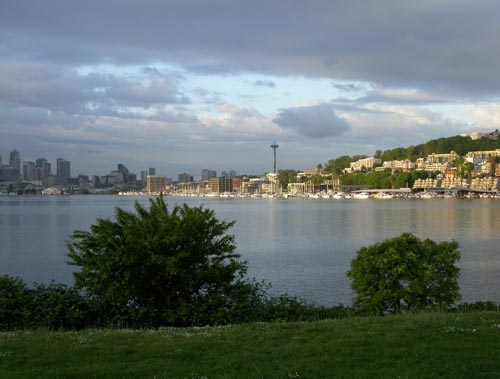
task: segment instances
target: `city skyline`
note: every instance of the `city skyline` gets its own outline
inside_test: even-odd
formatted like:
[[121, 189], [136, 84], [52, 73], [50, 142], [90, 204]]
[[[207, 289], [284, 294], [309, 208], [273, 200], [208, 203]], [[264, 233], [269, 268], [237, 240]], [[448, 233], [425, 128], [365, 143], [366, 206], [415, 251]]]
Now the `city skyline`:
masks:
[[378, 2], [322, 1], [311, 3], [285, 3], [281, 1], [236, 2], [225, 0], [206, 2], [193, 0], [169, 1], [105, 1], [68, 2], [55, 0], [41, 2], [21, 1], [0, 3], [0, 146], [4, 162], [13, 147], [32, 160], [43, 156], [53, 163], [60, 155], [72, 163], [73, 172], [105, 174], [102, 162], [124, 162], [135, 174], [152, 166], [163, 175], [174, 178], [184, 171], [198, 176], [204, 168], [220, 171], [233, 169], [240, 173], [265, 173], [273, 170], [270, 142], [275, 141], [280, 145], [277, 169], [308, 168], [346, 154], [373, 154], [376, 150], [421, 143], [436, 138], [500, 128], [500, 81], [497, 72], [500, 62], [500, 26], [495, 17], [500, 11], [500, 4], [491, 1], [459, 2], [449, 0], [412, 3], [383, 0]]

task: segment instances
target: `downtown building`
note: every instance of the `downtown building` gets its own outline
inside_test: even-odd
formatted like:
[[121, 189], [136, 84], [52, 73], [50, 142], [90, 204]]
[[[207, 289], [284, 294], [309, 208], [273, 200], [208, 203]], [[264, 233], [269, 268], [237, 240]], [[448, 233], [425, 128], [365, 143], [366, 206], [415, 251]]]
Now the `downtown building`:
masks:
[[150, 194], [158, 194], [162, 193], [166, 191], [166, 177], [164, 176], [154, 176], [148, 175], [146, 179], [146, 192]]
[[62, 158], [58, 158], [56, 162], [57, 168], [57, 183], [58, 185], [67, 186], [70, 178], [70, 161], [66, 160]]

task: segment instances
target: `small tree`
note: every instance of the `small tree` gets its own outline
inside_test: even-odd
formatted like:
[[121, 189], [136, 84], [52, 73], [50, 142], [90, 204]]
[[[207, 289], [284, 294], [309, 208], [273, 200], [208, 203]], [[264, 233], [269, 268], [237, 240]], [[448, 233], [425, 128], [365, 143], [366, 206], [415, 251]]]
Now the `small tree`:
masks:
[[356, 294], [354, 305], [361, 309], [370, 313], [396, 313], [401, 311], [422, 308], [428, 308], [438, 305], [449, 305], [460, 299], [458, 282], [459, 270], [455, 265], [460, 256], [457, 242], [442, 242], [438, 244], [428, 239], [421, 240], [409, 233], [405, 233], [398, 237], [381, 242], [368, 247], [363, 247], [357, 252], [357, 256], [351, 263], [351, 270], [347, 273], [352, 282], [352, 288]]
[[220, 314], [221, 310], [234, 308], [234, 302], [245, 301], [257, 292], [256, 284], [243, 281], [247, 269], [246, 262], [238, 261], [239, 255], [235, 253], [234, 236], [225, 233], [234, 223], [219, 221], [214, 216], [214, 212], [201, 207], [175, 206], [170, 213], [162, 196], [150, 201], [149, 210], [135, 202], [136, 214], [117, 208], [115, 212], [115, 221], [100, 218], [88, 231], [75, 231], [68, 245], [70, 264], [80, 267], [80, 271], [74, 273], [75, 287], [86, 291], [91, 298], [96, 301], [105, 317], [111, 322], [144, 326], [155, 326], [168, 324], [187, 325], [194, 323], [218, 322], [209, 316]]

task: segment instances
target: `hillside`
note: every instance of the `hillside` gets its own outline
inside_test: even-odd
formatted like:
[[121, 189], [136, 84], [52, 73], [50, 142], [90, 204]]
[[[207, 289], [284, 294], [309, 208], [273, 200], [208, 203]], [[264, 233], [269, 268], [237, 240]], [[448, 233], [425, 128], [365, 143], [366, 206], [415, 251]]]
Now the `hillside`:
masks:
[[454, 151], [460, 155], [464, 155], [469, 151], [492, 150], [500, 148], [500, 144], [499, 131], [497, 130], [478, 139], [474, 140], [467, 136], [457, 136], [442, 138], [431, 140], [425, 143], [405, 148], [400, 147], [383, 151], [377, 151], [374, 155], [384, 161], [408, 159], [414, 161], [418, 158], [427, 156], [433, 153], [439, 154]]
[[[500, 132], [496, 129], [495, 131], [485, 135], [481, 138], [474, 140], [467, 136], [457, 136], [447, 137], [431, 140], [425, 143], [417, 145], [412, 145], [408, 147], [399, 147], [383, 151], [378, 149], [374, 154], [374, 157], [379, 158], [383, 161], [402, 160], [408, 159], [414, 161], [418, 158], [422, 158], [433, 153], [439, 154], [454, 151], [460, 155], [464, 155], [470, 151], [493, 150], [500, 148]], [[328, 161], [324, 167], [325, 172], [340, 174], [346, 166], [348, 168], [350, 163], [367, 157], [363, 155], [355, 155], [353, 156], [342, 156]]]

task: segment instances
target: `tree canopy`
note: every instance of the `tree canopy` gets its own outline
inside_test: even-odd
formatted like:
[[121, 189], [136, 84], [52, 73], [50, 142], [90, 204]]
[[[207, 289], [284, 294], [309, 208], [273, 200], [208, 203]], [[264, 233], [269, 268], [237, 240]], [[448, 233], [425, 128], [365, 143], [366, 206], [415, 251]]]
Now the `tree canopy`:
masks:
[[397, 313], [403, 310], [411, 310], [421, 308], [428, 308], [438, 305], [451, 305], [460, 298], [458, 282], [459, 270], [455, 265], [460, 256], [457, 241], [437, 243], [429, 239], [422, 240], [409, 233], [404, 233], [398, 237], [386, 240], [367, 247], [363, 247], [357, 252], [357, 256], [351, 263], [351, 268], [348, 274], [351, 280], [351, 284], [356, 296], [354, 300], [355, 306], [369, 313]]
[[150, 206], [148, 210], [139, 203], [135, 202], [135, 213], [118, 208], [115, 212], [115, 220], [101, 219], [87, 231], [75, 231], [68, 244], [70, 264], [78, 266], [80, 270], [74, 273], [75, 287], [87, 292], [115, 323], [136, 323], [142, 325], [182, 324], [184, 319], [186, 324], [195, 323], [196, 313], [208, 313], [230, 308], [238, 301], [245, 300], [257, 291], [253, 284], [244, 281], [247, 266], [235, 251], [234, 236], [225, 233], [234, 223], [216, 220], [213, 211], [201, 207], [175, 206], [170, 212], [162, 196], [150, 201]]

